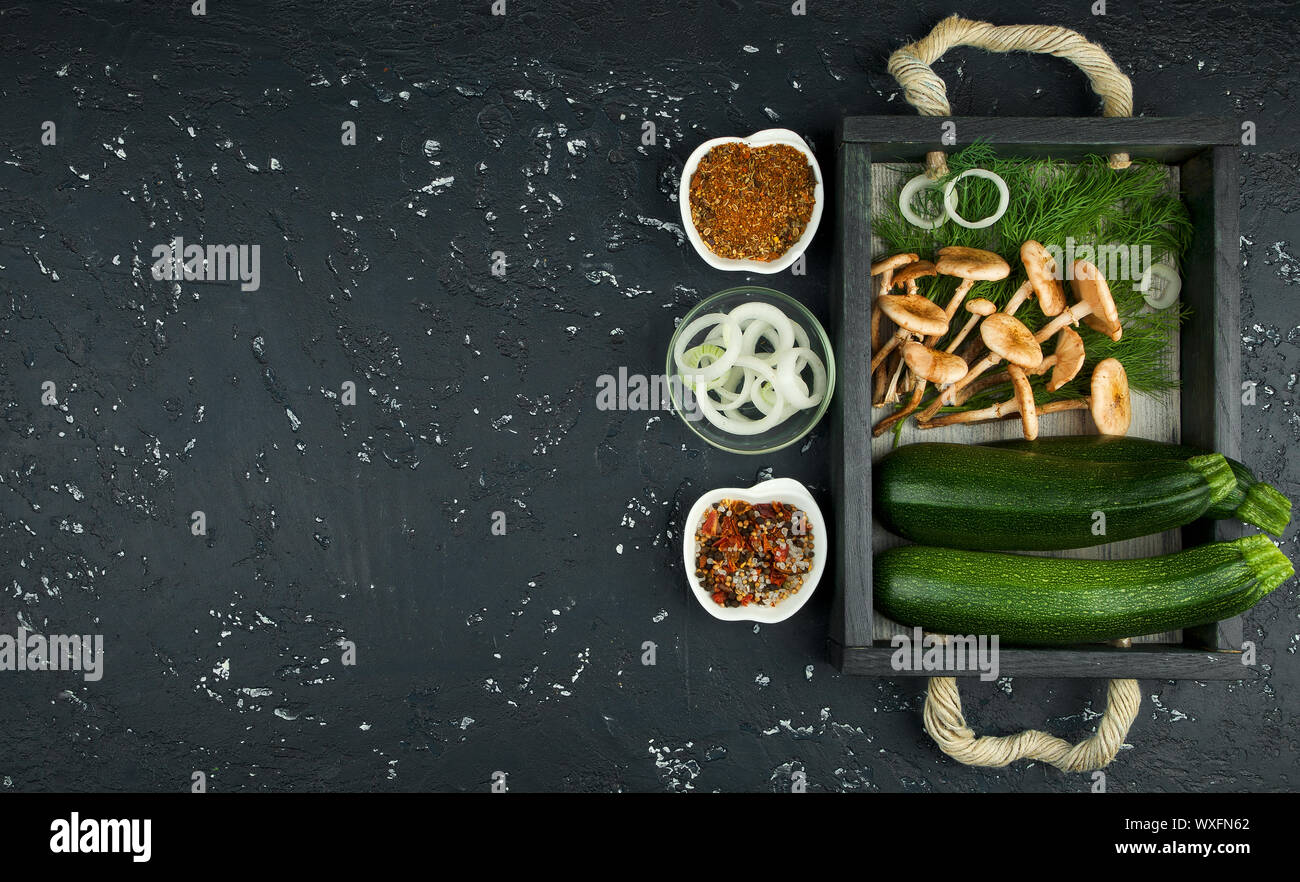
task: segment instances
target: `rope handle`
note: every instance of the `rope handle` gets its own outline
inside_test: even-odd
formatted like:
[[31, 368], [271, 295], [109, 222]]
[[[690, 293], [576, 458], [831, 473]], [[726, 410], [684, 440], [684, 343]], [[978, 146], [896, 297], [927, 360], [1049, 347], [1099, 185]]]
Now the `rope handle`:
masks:
[[[903, 89], [906, 100], [925, 116], [951, 116], [945, 83], [930, 66], [952, 47], [962, 45], [998, 52], [1021, 51], [1054, 55], [1071, 61], [1087, 75], [1094, 91], [1101, 97], [1103, 115], [1107, 117], [1130, 117], [1133, 107], [1131, 82], [1102, 47], [1089, 41], [1074, 30], [1055, 25], [1026, 25], [998, 26], [953, 15], [939, 22], [926, 37], [898, 49], [890, 57], [887, 68]], [[926, 157], [927, 175], [933, 180], [948, 174], [945, 152], [932, 150]], [[1131, 162], [1128, 153], [1117, 153], [1110, 156], [1110, 167], [1117, 169], [1127, 168]]]
[[1141, 700], [1140, 688], [1136, 679], [1113, 679], [1109, 681], [1107, 707], [1094, 735], [1074, 745], [1042, 731], [1028, 730], [1009, 736], [978, 736], [969, 728], [964, 717], [956, 677], [930, 678], [924, 712], [925, 728], [943, 752], [966, 765], [1002, 768], [1019, 759], [1040, 760], [1067, 772], [1083, 772], [1104, 768], [1113, 760], [1137, 715]]

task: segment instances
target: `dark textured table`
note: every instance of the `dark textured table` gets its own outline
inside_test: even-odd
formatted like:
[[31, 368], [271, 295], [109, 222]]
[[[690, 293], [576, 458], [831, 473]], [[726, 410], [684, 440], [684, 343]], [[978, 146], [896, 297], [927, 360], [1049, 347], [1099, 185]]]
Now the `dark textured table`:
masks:
[[[484, 2], [209, 3], [200, 17], [185, 3], [23, 3], [0, 9], [4, 118], [0, 126], [0, 408], [0, 632], [103, 634], [103, 679], [53, 672], [1, 673], [0, 782], [4, 790], [187, 790], [200, 770], [209, 790], [484, 790], [504, 770], [511, 790], [788, 790], [791, 771], [805, 771], [809, 790], [1088, 790], [1092, 781], [1036, 764], [995, 771], [968, 769], [941, 755], [920, 727], [923, 681], [844, 678], [825, 662], [829, 589], [787, 624], [757, 628], [716, 623], [695, 604], [680, 572], [678, 519], [700, 491], [774, 471], [828, 492], [827, 431], [768, 458], [735, 457], [702, 445], [673, 415], [598, 411], [595, 384], [601, 373], [658, 371], [673, 324], [697, 299], [741, 280], [708, 268], [683, 241], [675, 195], [682, 160], [700, 140], [780, 125], [806, 134], [831, 169], [834, 125], [845, 114], [912, 114], [884, 67], [889, 52], [955, 10], [948, 3], [808, 3], [801, 17], [785, 2], [509, 3], [500, 17]], [[1242, 347], [1257, 403], [1244, 409], [1244, 459], [1293, 498], [1300, 494], [1296, 394], [1300, 252], [1295, 4], [1176, 2], [1093, 6], [1087, 2], [965, 4], [959, 11], [1001, 23], [1063, 23], [1104, 44], [1132, 77], [1139, 114], [1218, 114], [1256, 123], [1257, 145], [1242, 148]], [[1265, 676], [1249, 684], [1143, 681], [1143, 709], [1108, 777], [1109, 791], [1295, 789], [1299, 633], [1293, 580], [1246, 615]], [[940, 64], [956, 113], [1051, 116], [1098, 112], [1081, 74], [1060, 60], [955, 50]], [[1085, 737], [1105, 700], [1102, 682], [1008, 681], [964, 686], [968, 716], [981, 732], [1038, 727]], [[153, 279], [154, 249], [172, 241], [260, 246], [260, 286]], [[823, 225], [803, 276], [781, 275], [775, 283], [825, 316], [831, 232]], [[1295, 526], [1282, 547], [1296, 558]]]

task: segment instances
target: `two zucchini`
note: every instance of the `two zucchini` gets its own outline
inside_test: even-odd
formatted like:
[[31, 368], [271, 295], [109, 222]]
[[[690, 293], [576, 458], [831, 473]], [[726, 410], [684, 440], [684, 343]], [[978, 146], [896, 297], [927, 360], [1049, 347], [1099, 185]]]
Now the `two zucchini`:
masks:
[[1055, 438], [993, 445], [913, 444], [894, 450], [874, 468], [875, 515], [889, 530], [920, 544], [891, 549], [874, 557], [874, 592], [877, 608], [900, 624], [953, 634], [996, 634], [1011, 644], [1062, 644], [1100, 641], [1192, 627], [1237, 616], [1295, 574], [1290, 562], [1265, 535], [1255, 535], [1143, 560], [1078, 560], [996, 553], [1011, 550], [1035, 551], [1086, 547], [1177, 528], [1204, 516], [1235, 516], [1280, 532], [1289, 520], [1291, 503], [1241, 465], [1216, 454], [1136, 439]]

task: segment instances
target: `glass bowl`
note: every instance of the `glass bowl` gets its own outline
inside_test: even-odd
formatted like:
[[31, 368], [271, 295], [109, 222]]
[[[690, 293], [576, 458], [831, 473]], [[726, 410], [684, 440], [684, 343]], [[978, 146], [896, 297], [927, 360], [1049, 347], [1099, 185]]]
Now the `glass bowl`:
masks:
[[[721, 291], [699, 302], [680, 322], [668, 346], [665, 371], [675, 411], [693, 432], [714, 447], [738, 454], [764, 454], [784, 448], [802, 439], [816, 426], [828, 408], [835, 387], [835, 367], [829, 339], [821, 324], [809, 310], [796, 300], [776, 290], [757, 286], [745, 285]], [[824, 363], [826, 372], [826, 390], [821, 402], [814, 407], [799, 411], [770, 429], [755, 435], [734, 434], [717, 427], [700, 413], [697, 406], [692, 410], [684, 406], [683, 382], [673, 355], [683, 331], [698, 317], [715, 312], [727, 313], [742, 304], [755, 302], [773, 305], [807, 332], [810, 348]], [[703, 342], [707, 330], [698, 330], [683, 346], [687, 350]], [[739, 415], [757, 419], [763, 415], [750, 404], [744, 404]], [[810, 370], [806, 368], [801, 375], [811, 389]]]

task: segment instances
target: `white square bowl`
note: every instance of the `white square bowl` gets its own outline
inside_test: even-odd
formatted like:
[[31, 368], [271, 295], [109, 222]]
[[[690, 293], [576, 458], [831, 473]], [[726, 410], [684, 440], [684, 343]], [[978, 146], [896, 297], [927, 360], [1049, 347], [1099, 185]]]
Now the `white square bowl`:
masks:
[[[817, 504], [807, 489], [800, 482], [787, 478], [779, 478], [762, 482], [749, 488], [721, 488], [709, 491], [699, 498], [688, 513], [683, 530], [683, 557], [687, 580], [697, 600], [715, 618], [726, 621], [750, 621], [762, 623], [778, 623], [793, 616], [808, 600], [820, 581], [830, 550], [825, 520]], [[705, 510], [722, 499], [738, 499], [754, 504], [777, 501], [797, 507], [806, 514], [815, 544], [812, 566], [800, 590], [775, 606], [761, 606], [754, 604], [747, 606], [727, 607], [716, 604], [695, 576], [696, 533]]]
[[[699, 255], [712, 267], [723, 270], [773, 274], [785, 270], [797, 260], [808, 248], [818, 228], [824, 205], [823, 177], [818, 163], [807, 143], [796, 133], [787, 129], [770, 129], [757, 132], [746, 138], [729, 137], [712, 139], [699, 145], [688, 158], [682, 170], [679, 192], [679, 204], [685, 233]], [[763, 261], [722, 258], [711, 251], [701, 238], [692, 220], [689, 202], [690, 182], [703, 156], [716, 145], [742, 142], [752, 148], [783, 144], [796, 148], [805, 156], [814, 173], [816, 180], [813, 211], [802, 236], [779, 258], [769, 262]]]

